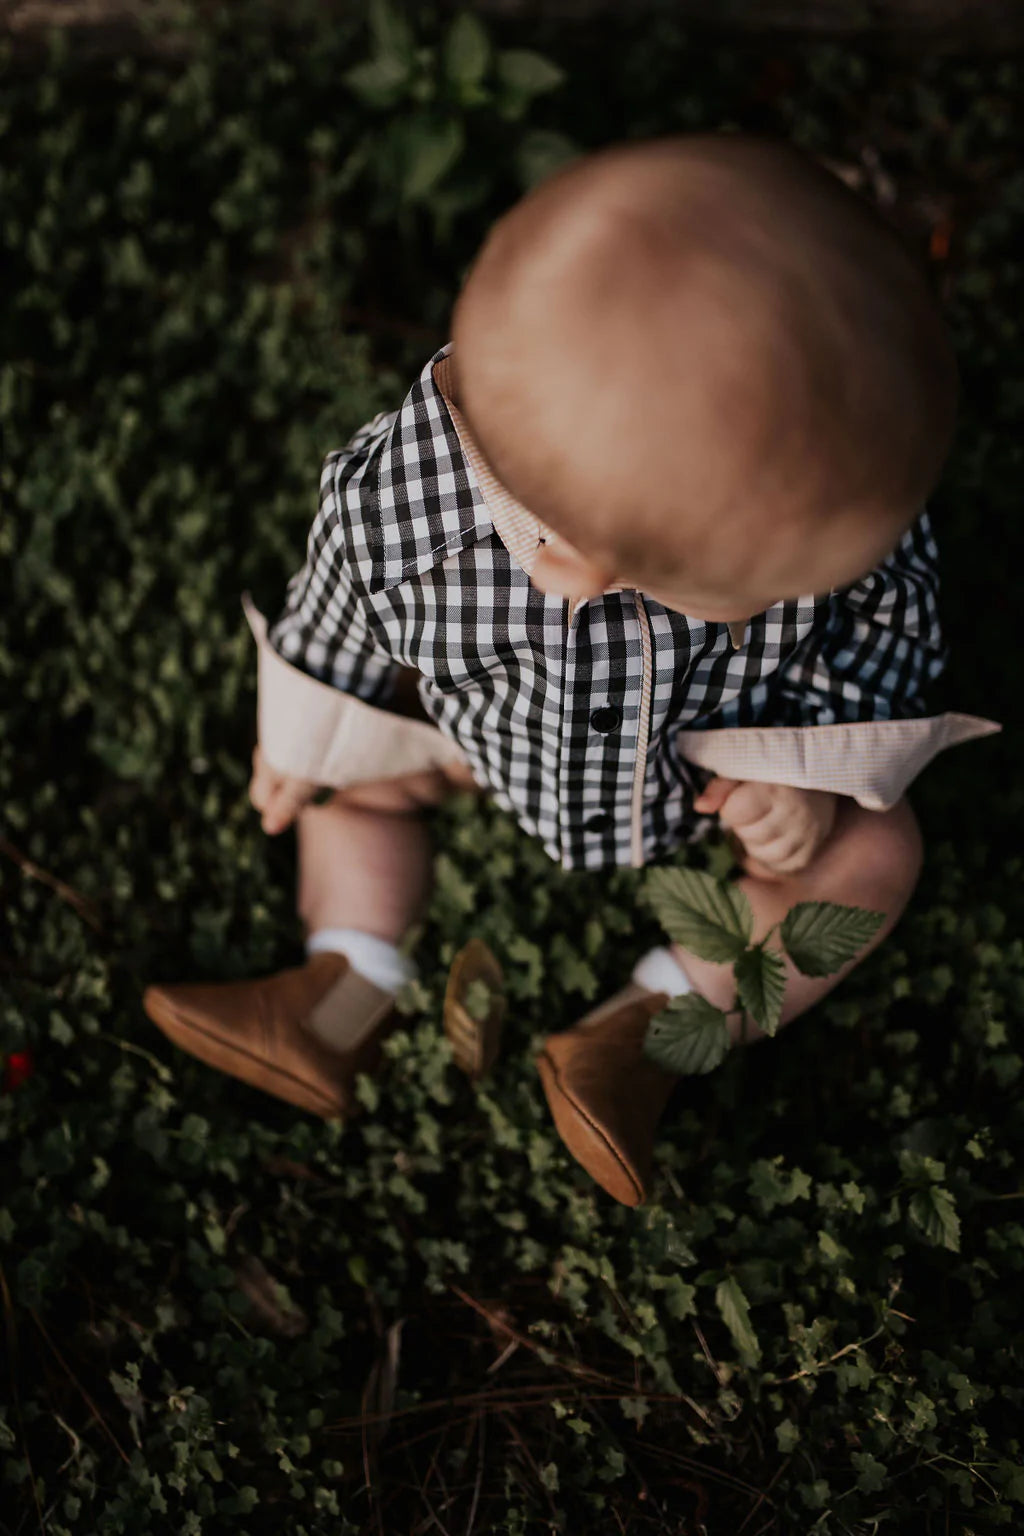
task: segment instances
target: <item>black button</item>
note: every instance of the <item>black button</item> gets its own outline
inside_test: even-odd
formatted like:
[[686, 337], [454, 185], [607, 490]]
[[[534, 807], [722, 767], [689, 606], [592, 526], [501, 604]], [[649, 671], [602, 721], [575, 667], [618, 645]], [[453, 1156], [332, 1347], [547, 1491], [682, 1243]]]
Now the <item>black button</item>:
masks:
[[606, 811], [600, 811], [591, 815], [584, 824], [585, 831], [594, 832], [602, 832], [607, 830], [613, 825], [613, 817]]
[[622, 719], [621, 710], [613, 705], [607, 705], [596, 710], [591, 716], [590, 723], [593, 729], [599, 733], [606, 734], [615, 730], [620, 726]]

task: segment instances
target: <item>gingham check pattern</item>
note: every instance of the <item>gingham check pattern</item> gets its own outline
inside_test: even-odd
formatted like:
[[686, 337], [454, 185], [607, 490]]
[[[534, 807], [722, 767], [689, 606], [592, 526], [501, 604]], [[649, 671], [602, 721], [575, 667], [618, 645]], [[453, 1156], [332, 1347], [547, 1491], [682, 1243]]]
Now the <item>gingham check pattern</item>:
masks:
[[[749, 622], [743, 646], [734, 648], [726, 626], [694, 620], [625, 589], [575, 604], [538, 592], [499, 534], [432, 370], [451, 350], [446, 345], [425, 367], [399, 410], [377, 416], [323, 462], [318, 512], [309, 535], [305, 563], [289, 581], [283, 609], [266, 633], [277, 654], [300, 670], [370, 703], [386, 705], [399, 665], [419, 670], [421, 699], [430, 718], [461, 746], [478, 780], [566, 868], [589, 869], [634, 863], [631, 821], [636, 744], [647, 734], [641, 815], [642, 858], [653, 862], [708, 825], [692, 809], [697, 774], [675, 750], [677, 731], [758, 725], [816, 725], [922, 716], [924, 686], [941, 672], [945, 658], [937, 615], [937, 553], [927, 514], [923, 512], [889, 559], [862, 580], [827, 597], [807, 596], [779, 603]], [[642, 607], [650, 622], [651, 676], [643, 678]], [[640, 731], [641, 700], [648, 695], [648, 732]]]

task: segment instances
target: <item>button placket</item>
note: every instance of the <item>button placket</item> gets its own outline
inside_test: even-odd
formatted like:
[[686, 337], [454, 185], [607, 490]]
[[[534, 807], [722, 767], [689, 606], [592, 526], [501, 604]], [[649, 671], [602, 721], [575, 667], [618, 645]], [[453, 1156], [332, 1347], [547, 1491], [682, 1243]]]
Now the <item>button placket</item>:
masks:
[[590, 717], [591, 727], [600, 734], [606, 735], [618, 729], [622, 722], [622, 712], [616, 705], [608, 704], [597, 708]]
[[[564, 722], [560, 784], [562, 843], [589, 867], [599, 867], [611, 859], [620, 863], [629, 834], [632, 757], [620, 735], [629, 716], [621, 701], [613, 704], [606, 689], [630, 698], [640, 685], [640, 649], [633, 635], [634, 613], [619, 591], [572, 603], [566, 631]], [[608, 845], [610, 835], [616, 843], [614, 852]], [[625, 645], [625, 672], [621, 649]]]

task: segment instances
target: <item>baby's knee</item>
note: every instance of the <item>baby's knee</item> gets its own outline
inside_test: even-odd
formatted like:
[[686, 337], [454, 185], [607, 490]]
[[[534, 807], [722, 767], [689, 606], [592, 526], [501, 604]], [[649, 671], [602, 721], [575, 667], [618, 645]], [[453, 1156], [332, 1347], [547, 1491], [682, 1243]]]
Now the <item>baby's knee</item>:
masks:
[[887, 910], [902, 909], [917, 885], [923, 862], [923, 842], [918, 822], [908, 801], [904, 799], [886, 812], [860, 811], [857, 822], [855, 844], [852, 848], [858, 879], [869, 883], [875, 893], [874, 899]]

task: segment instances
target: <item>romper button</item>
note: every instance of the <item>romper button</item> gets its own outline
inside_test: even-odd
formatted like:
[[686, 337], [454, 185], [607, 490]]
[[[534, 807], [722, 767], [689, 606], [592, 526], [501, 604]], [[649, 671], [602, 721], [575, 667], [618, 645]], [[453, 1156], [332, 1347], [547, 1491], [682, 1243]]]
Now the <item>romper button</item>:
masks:
[[620, 709], [613, 705], [607, 705], [596, 710], [591, 716], [590, 723], [593, 729], [602, 734], [607, 734], [618, 728], [621, 723], [622, 717]]
[[594, 832], [602, 832], [608, 830], [613, 824], [612, 816], [606, 811], [600, 811], [591, 815], [584, 824], [585, 831]]

